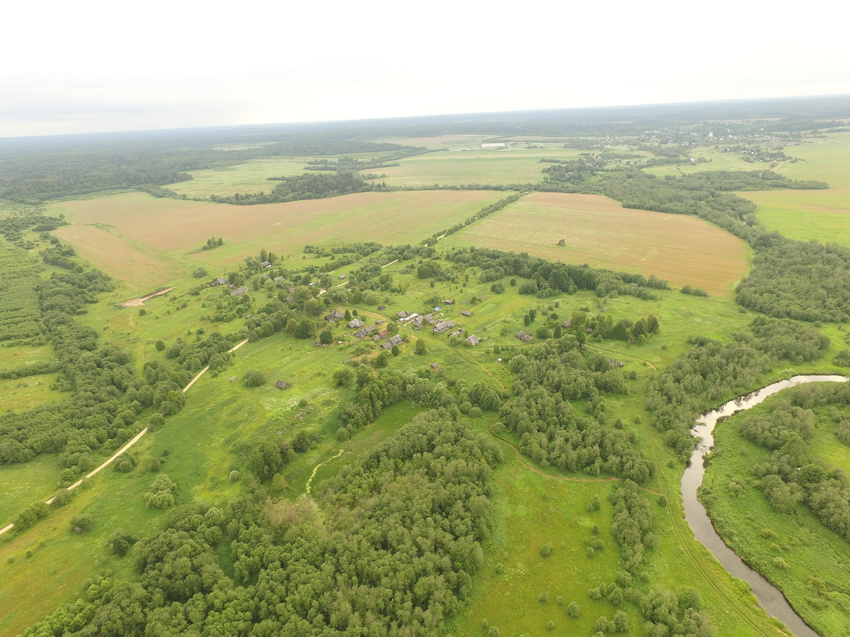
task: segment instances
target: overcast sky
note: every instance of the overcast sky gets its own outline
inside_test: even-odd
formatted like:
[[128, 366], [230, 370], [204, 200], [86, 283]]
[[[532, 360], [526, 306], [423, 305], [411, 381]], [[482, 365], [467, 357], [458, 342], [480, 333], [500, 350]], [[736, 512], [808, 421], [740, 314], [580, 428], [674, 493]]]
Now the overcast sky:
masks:
[[419, 3], [318, 0], [307, 3], [243, 1], [226, 3], [152, 0], [136, 3], [95, 0], [16, 2], [4, 7], [4, 33], [0, 41], [0, 137], [259, 123], [338, 120], [398, 116], [850, 93], [850, 39], [846, 35], [847, 6], [821, 0], [793, 5], [723, 0], [707, 3], [672, 1], [541, 2], [537, 0], [505, 3], [432, 0]]

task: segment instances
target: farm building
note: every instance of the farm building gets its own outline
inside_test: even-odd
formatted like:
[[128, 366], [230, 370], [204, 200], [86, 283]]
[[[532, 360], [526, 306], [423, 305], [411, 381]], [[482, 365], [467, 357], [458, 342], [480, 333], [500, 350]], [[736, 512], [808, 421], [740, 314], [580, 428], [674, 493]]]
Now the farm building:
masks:
[[354, 336], [359, 338], [363, 338], [371, 334], [378, 328], [374, 325], [364, 327], [355, 333]]
[[450, 333], [449, 337], [458, 337], [462, 336], [466, 329], [462, 328], [458, 328], [458, 329]]
[[444, 302], [445, 305], [450, 306], [454, 304], [454, 300], [450, 299], [445, 299]]
[[391, 349], [394, 346], [398, 345], [402, 343], [402, 335], [395, 335], [383, 343], [381, 346], [382, 349], [387, 350]]
[[465, 342], [471, 345], [471, 346], [475, 346], [480, 343], [480, 339], [475, 335], [474, 334], [465, 339]]
[[472, 317], [473, 315], [474, 314], [470, 311], [468, 310], [464, 310], [460, 313], [464, 316], [468, 317]]
[[281, 276], [277, 276], [272, 280], [276, 283], [282, 283], [286, 281], [285, 277]]
[[397, 313], [398, 320], [399, 319], [404, 319], [409, 316], [407, 311], [401, 311]]
[[277, 388], [282, 389], [287, 389], [290, 385], [282, 380], [278, 380], [275, 385]]
[[378, 311], [383, 311], [387, 310], [387, 306], [383, 305], [381, 305], [377, 307]]
[[432, 370], [435, 370], [439, 368], [439, 363], [437, 362], [435, 362], [431, 364], [430, 367]]
[[571, 325], [571, 320], [569, 319], [567, 320], [566, 320], [561, 323], [561, 327], [567, 329], [565, 328], [569, 328]]
[[212, 287], [216, 287], [221, 285], [225, 285], [227, 283], [227, 279], [224, 277], [220, 277], [211, 281], [209, 285]]
[[264, 269], [270, 268], [272, 265], [272, 263], [268, 261], [264, 261], [260, 263], [260, 266]]
[[447, 320], [445, 321], [441, 321], [436, 324], [433, 329], [433, 333], [442, 333], [450, 329], [454, 328], [456, 324], [451, 320]]

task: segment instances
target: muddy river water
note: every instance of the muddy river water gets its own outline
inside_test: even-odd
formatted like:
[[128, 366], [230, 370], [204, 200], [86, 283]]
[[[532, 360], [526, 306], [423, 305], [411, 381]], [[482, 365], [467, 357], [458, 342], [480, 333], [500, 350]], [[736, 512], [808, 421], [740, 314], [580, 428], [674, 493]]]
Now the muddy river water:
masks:
[[756, 571], [747, 566], [723, 541], [715, 530], [704, 508], [697, 498], [697, 490], [703, 481], [705, 470], [703, 458], [713, 445], [713, 430], [718, 420], [752, 407], [784, 389], [809, 382], [847, 382], [849, 378], [838, 375], [800, 375], [767, 386], [754, 392], [728, 402], [700, 417], [692, 430], [692, 435], [701, 439], [691, 457], [690, 462], [683, 475], [681, 485], [686, 520], [698, 541], [705, 545], [732, 576], [749, 583], [758, 601], [768, 614], [782, 621], [796, 637], [818, 637], [816, 633], [796, 614], [781, 592]]

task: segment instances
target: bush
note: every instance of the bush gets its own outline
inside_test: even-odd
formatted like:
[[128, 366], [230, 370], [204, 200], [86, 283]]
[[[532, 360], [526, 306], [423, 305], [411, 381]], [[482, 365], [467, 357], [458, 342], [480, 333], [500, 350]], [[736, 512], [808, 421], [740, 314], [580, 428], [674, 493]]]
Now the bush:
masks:
[[260, 386], [266, 383], [266, 378], [264, 374], [257, 370], [251, 369], [246, 372], [242, 379], [242, 384], [246, 387], [251, 388]]
[[86, 533], [91, 531], [94, 527], [94, 521], [89, 514], [83, 514], [81, 515], [75, 516], [71, 519], [70, 524], [71, 530], [76, 533]]
[[547, 544], [542, 545], [539, 550], [541, 556], [543, 557], [547, 557], [551, 555], [552, 549], [551, 545], [549, 543], [545, 543]]
[[333, 373], [333, 386], [345, 386], [349, 384], [354, 377], [354, 373], [350, 369], [346, 368], [342, 368]]

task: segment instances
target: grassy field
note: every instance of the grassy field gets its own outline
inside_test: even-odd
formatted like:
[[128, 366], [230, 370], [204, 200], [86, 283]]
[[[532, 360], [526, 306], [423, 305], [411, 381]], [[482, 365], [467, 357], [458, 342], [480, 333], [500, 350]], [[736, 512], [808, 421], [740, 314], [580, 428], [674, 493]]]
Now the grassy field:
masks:
[[388, 176], [385, 180], [388, 185], [403, 186], [416, 186], [478, 184], [492, 185], [533, 183], [540, 182], [543, 177], [542, 170], [550, 164], [539, 163], [541, 158], [571, 159], [578, 156], [579, 151], [573, 149], [548, 148], [542, 149], [476, 150], [459, 150], [421, 155], [402, 159], [398, 167], [383, 168], [377, 171]]
[[850, 133], [833, 133], [811, 139], [798, 146], [786, 148], [786, 155], [799, 157], [799, 162], [783, 162], [774, 170], [790, 178], [826, 181], [830, 186], [829, 190], [801, 191], [768, 191], [740, 194], [758, 204], [757, 218], [769, 229], [778, 231], [789, 237], [806, 241], [814, 239], [823, 243], [832, 242], [846, 246], [850, 246], [850, 173]]
[[[584, 263], [613, 270], [653, 274], [677, 287], [688, 284], [716, 295], [729, 295], [733, 286], [746, 272], [748, 259], [747, 248], [744, 242], [721, 230], [692, 217], [626, 209], [612, 200], [601, 196], [552, 193], [535, 193], [443, 240], [446, 245], [472, 245], [528, 253], [548, 260], [572, 263]], [[565, 246], [556, 245], [561, 238], [565, 240]]]
[[272, 158], [261, 158], [249, 161], [243, 164], [214, 169], [191, 171], [192, 180], [170, 184], [165, 187], [189, 198], [206, 198], [212, 195], [231, 195], [235, 193], [249, 193], [268, 192], [273, 189], [277, 182], [269, 181], [268, 177], [275, 177], [301, 175], [305, 172], [304, 167], [311, 158], [287, 157], [276, 157]]
[[[749, 563], [753, 565], [780, 588], [794, 607], [822, 636], [835, 637], [847, 635], [850, 630], [850, 596], [847, 585], [847, 573], [850, 568], [850, 547], [846, 541], [825, 527], [803, 505], [798, 505], [793, 515], [781, 515], [771, 508], [752, 474], [751, 467], [769, 458], [770, 452], [744, 439], [738, 431], [738, 424], [743, 416], [737, 416], [720, 424], [715, 431], [715, 450], [712, 455], [701, 497], [708, 505], [715, 527], [727, 543]], [[819, 456], [838, 466], [850, 467], [850, 450], [836, 440], [832, 428], [818, 424], [810, 448]], [[747, 412], [747, 416], [767, 413], [768, 402]], [[820, 589], [816, 581], [826, 582], [826, 588]]]

